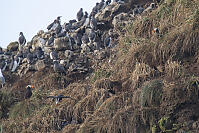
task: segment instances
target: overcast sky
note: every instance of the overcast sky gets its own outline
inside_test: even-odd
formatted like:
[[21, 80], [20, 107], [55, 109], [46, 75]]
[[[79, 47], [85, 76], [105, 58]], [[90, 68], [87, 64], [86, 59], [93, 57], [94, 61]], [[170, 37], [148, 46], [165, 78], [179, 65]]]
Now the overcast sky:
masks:
[[13, 41], [17, 41], [19, 36], [19, 32], [22, 31], [27, 41], [31, 41], [32, 37], [40, 30], [46, 30], [47, 25], [48, 25], [58, 16], [62, 16], [61, 20], [63, 25], [63, 22], [66, 22], [71, 19], [76, 19], [76, 14], [82, 6], [85, 12], [86, 9], [89, 13], [95, 4], [95, 3], [100, 1], [102, 0], [1, 0], [0, 9], [0, 46], [6, 48], [9, 43]]

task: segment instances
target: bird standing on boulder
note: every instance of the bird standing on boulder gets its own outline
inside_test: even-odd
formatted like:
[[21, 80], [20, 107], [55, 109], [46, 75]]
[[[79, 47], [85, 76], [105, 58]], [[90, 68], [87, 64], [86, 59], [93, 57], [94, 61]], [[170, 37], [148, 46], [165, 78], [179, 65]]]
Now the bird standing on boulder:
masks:
[[47, 26], [48, 31], [52, 29], [50, 28], [52, 28], [55, 23], [56, 25], [56, 21], [58, 20], [54, 20], [52, 23]]
[[32, 90], [34, 87], [30, 85], [29, 84], [26, 88], [25, 97], [25, 99], [29, 99], [32, 95]]
[[81, 9], [77, 12], [77, 20], [80, 21], [82, 19], [83, 15], [83, 8], [79, 8]]
[[100, 0], [102, 1], [98, 4], [97, 9], [98, 7], [98, 11], [100, 11], [104, 8], [105, 2], [104, 4], [104, 0]]
[[58, 55], [55, 51], [51, 51], [53, 52], [50, 52], [50, 59], [53, 60], [58, 60]]
[[31, 46], [29, 46], [28, 49], [27, 58], [26, 56], [28, 64], [32, 64], [34, 60], [34, 57], [30, 50], [31, 48]]
[[0, 79], [2, 87], [2, 89], [5, 83], [5, 79], [2, 73], [1, 68], [0, 71]]
[[58, 16], [56, 20], [61, 24], [61, 17], [63, 16]]
[[90, 27], [94, 30], [98, 29], [97, 28], [97, 21], [92, 15], [90, 23]]
[[82, 43], [85, 44], [89, 43], [89, 39], [87, 34], [85, 32], [84, 34], [81, 40], [82, 40]]
[[23, 46], [25, 45], [26, 41], [25, 36], [24, 38], [23, 32], [20, 32], [18, 41], [19, 43], [19, 51], [23, 51]]
[[47, 96], [47, 98], [53, 98], [53, 102], [55, 99], [56, 104], [57, 104], [64, 98], [69, 98], [74, 100], [76, 100], [68, 96], [64, 96], [60, 94], [61, 95], [55, 96]]
[[93, 29], [91, 29], [89, 35], [88, 34], [89, 40], [92, 44], [95, 40], [96, 38], [96, 35]]
[[53, 61], [54, 65], [53, 66], [54, 72], [62, 74], [66, 74], [65, 68], [58, 63], [58, 61]]
[[54, 44], [55, 35], [57, 34], [53, 33], [52, 34], [52, 35], [49, 39], [47, 43], [48, 47], [49, 46], [55, 45]]
[[38, 47], [36, 50], [35, 54], [36, 54], [37, 59], [43, 59], [44, 57], [44, 52], [41, 47]]

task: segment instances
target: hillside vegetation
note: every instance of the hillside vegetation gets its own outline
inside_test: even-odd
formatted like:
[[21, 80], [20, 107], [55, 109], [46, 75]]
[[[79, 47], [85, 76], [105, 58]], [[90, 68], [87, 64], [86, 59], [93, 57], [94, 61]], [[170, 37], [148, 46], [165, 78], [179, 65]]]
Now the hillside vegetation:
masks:
[[[52, 68], [47, 67], [40, 71], [25, 74], [21, 79], [14, 82], [13, 77], [6, 76], [10, 78], [10, 82], [14, 85], [6, 90], [0, 92], [1, 116], [1, 124], [4, 132], [9, 133], [13, 132], [32, 133], [39, 132], [90, 133], [176, 133], [195, 133], [199, 131], [199, 49], [199, 0], [163, 0], [152, 12], [143, 14], [127, 25], [117, 29], [118, 39], [118, 43], [116, 47], [104, 50], [107, 54], [106, 58], [102, 60], [96, 60], [90, 56], [91, 65], [93, 71], [84, 75], [72, 75], [62, 76], [53, 72]], [[33, 96], [27, 100], [22, 99], [23, 89], [25, 84], [31, 84], [35, 86], [35, 90], [33, 90]], [[64, 99], [57, 105], [45, 96], [49, 95], [60, 94], [60, 93], [71, 97], [77, 100], [68, 99]], [[152, 32], [154, 28], [158, 28], [160, 32], [158, 35]]]

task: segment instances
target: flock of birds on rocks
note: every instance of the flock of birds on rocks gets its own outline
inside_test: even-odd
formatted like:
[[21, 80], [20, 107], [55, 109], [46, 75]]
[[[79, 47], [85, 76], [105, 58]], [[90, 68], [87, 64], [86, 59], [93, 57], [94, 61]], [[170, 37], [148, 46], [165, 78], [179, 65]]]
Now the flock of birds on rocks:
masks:
[[[113, 35], [114, 29], [109, 29], [109, 31], [104, 34], [98, 28], [98, 21], [95, 16], [108, 6], [113, 3], [119, 4], [123, 4], [126, 2], [122, 0], [113, 0], [113, 2], [110, 0], [101, 0], [101, 2], [97, 3], [93, 8], [89, 15], [86, 11], [84, 12], [82, 8], [77, 12], [76, 19], [71, 20], [67, 23], [61, 24], [61, 16], [58, 16], [52, 23], [47, 26], [47, 32], [41, 32], [48, 37], [39, 36], [39, 41], [40, 45], [34, 49], [32, 45], [26, 43], [26, 39], [23, 33], [24, 32], [20, 32], [18, 41], [19, 45], [17, 54], [13, 54], [12, 52], [3, 50], [4, 49], [0, 48], [0, 81], [3, 88], [6, 80], [2, 72], [7, 71], [11, 71], [9, 72], [15, 73], [18, 68], [19, 68], [21, 64], [26, 63], [31, 65], [40, 60], [50, 59], [51, 63], [53, 63], [53, 69], [56, 73], [65, 74], [67, 70], [64, 65], [64, 59], [60, 59], [57, 52], [54, 47], [56, 42], [55, 40], [60, 38], [67, 38], [69, 47], [68, 56], [71, 56], [74, 50], [78, 48], [80, 49], [81, 53], [92, 52], [98, 51], [108, 47], [112, 47], [113, 41]], [[154, 8], [155, 4], [151, 3], [149, 7], [145, 9], [141, 6], [137, 5], [133, 10], [133, 16], [140, 14], [146, 10], [150, 10]], [[57, 96], [52, 96], [46, 97], [54, 99], [56, 103], [60, 102], [64, 98], [71, 98], [67, 96], [59, 95]], [[26, 88], [27, 91], [25, 97], [26, 99], [32, 97], [32, 89], [35, 88], [29, 85]], [[158, 29], [156, 29], [157, 32], [159, 33]], [[49, 52], [47, 48], [51, 50]]]

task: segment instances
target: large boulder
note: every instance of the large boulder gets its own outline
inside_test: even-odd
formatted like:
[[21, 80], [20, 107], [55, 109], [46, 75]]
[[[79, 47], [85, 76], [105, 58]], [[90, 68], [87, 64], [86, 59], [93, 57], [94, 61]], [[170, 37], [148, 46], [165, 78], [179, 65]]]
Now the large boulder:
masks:
[[7, 47], [8, 51], [13, 52], [18, 50], [19, 44], [16, 40], [15, 42], [11, 42]]
[[70, 50], [66, 50], [64, 54], [65, 54], [65, 58], [69, 60], [71, 60], [72, 56], [74, 55], [73, 51]]
[[31, 42], [31, 45], [33, 49], [34, 50], [39, 47], [43, 48], [45, 46], [46, 40], [37, 35], [35, 36], [34, 36]]
[[54, 41], [54, 46], [55, 50], [60, 51], [71, 50], [72, 49], [71, 46], [70, 42], [68, 37], [62, 37], [60, 38], [56, 38]]
[[122, 12], [126, 12], [126, 8], [125, 4], [113, 3], [112, 3], [103, 10], [97, 14], [95, 15], [97, 16], [95, 16], [98, 22], [108, 22], [112, 21], [113, 17], [117, 15]]
[[39, 71], [40, 70], [46, 67], [46, 65], [44, 61], [45, 60], [38, 60], [35, 65], [35, 69]]

